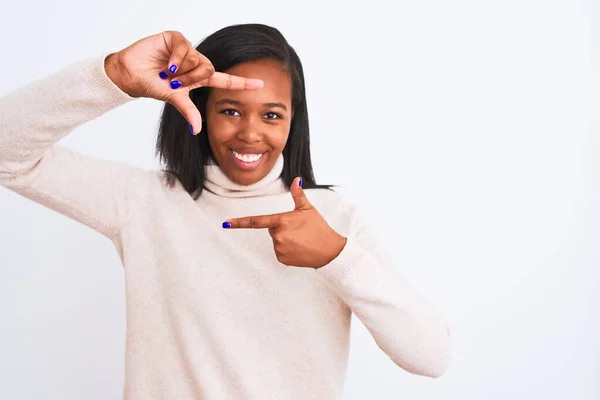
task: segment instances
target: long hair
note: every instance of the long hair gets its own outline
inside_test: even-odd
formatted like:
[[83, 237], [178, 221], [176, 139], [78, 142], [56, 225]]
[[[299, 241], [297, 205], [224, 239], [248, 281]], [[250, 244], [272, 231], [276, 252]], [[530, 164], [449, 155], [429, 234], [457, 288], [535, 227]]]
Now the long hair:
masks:
[[[294, 178], [300, 175], [303, 179], [303, 187], [307, 189], [314, 188], [330, 189], [331, 185], [317, 185], [314, 175], [310, 153], [309, 123], [303, 67], [297, 54], [278, 29], [262, 24], [240, 24], [222, 28], [204, 39], [196, 48], [211, 61], [216, 71], [223, 72], [240, 63], [264, 59], [274, 60], [282, 63], [290, 75], [292, 86], [292, 106], [293, 114], [288, 139], [283, 150], [284, 164], [281, 178], [289, 188]], [[177, 178], [188, 193], [196, 199], [201, 195], [206, 177], [204, 168], [211, 156], [205, 115], [207, 99], [211, 89], [204, 87], [190, 91], [190, 98], [198, 108], [203, 117], [202, 132], [196, 136], [189, 134], [189, 124], [172, 104], [166, 103], [162, 112], [156, 146], [156, 152], [165, 168], [167, 183], [172, 186]]]

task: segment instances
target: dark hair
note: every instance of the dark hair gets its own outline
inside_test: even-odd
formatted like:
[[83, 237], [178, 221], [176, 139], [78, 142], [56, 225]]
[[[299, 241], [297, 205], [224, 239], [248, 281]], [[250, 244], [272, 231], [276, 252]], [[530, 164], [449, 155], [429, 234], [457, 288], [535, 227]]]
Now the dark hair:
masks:
[[[323, 188], [330, 189], [331, 185], [318, 185], [314, 176], [310, 154], [309, 123], [303, 70], [301, 62], [297, 54], [277, 28], [261, 24], [240, 24], [222, 28], [204, 39], [196, 48], [211, 61], [216, 71], [222, 72], [240, 63], [264, 59], [269, 59], [281, 62], [288, 72], [292, 82], [292, 102], [293, 116], [287, 142], [283, 150], [284, 162], [281, 178], [289, 188], [294, 178], [300, 175], [303, 179], [303, 188]], [[203, 118], [202, 132], [196, 136], [189, 134], [189, 125], [177, 109], [167, 102], [161, 116], [156, 149], [156, 153], [164, 164], [168, 184], [172, 186], [178, 178], [187, 192], [197, 199], [204, 188], [205, 176], [204, 168], [211, 155], [207, 132], [206, 119]], [[190, 97], [204, 117], [206, 104], [210, 89], [203, 87], [190, 91]]]

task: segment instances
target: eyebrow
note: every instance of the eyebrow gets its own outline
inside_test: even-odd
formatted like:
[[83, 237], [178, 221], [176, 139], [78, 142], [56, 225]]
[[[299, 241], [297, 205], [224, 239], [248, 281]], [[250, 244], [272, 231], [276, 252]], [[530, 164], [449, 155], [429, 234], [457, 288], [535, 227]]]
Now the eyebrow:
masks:
[[[228, 104], [238, 106], [243, 106], [243, 103], [237, 100], [235, 100], [227, 98], [223, 98], [216, 101], [215, 105], [221, 105]], [[270, 108], [280, 108], [286, 111], [287, 111], [287, 108], [285, 104], [277, 102], [268, 102], [270, 103], [265, 103], [261, 104], [265, 107]]]

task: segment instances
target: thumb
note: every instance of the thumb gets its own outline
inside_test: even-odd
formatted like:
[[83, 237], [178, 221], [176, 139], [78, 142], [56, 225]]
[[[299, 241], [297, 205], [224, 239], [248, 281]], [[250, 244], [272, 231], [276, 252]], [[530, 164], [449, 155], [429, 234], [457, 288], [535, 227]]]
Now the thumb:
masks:
[[190, 126], [190, 132], [194, 134], [194, 135], [200, 132], [202, 125], [202, 118], [198, 109], [195, 104], [191, 100], [187, 91], [175, 94], [169, 101], [180, 113], [187, 121]]
[[305, 209], [307, 208], [311, 208], [312, 206], [308, 200], [302, 188], [302, 178], [295, 178], [291, 186], [290, 191], [294, 200], [295, 206], [295, 210]]

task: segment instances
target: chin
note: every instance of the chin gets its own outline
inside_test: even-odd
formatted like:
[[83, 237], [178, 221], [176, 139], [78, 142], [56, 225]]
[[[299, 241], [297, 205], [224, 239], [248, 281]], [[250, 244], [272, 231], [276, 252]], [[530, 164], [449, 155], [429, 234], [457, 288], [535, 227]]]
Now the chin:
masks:
[[235, 183], [245, 186], [248, 186], [258, 182], [266, 176], [266, 173], [262, 173], [262, 171], [255, 170], [253, 171], [232, 171], [233, 173], [229, 175]]

